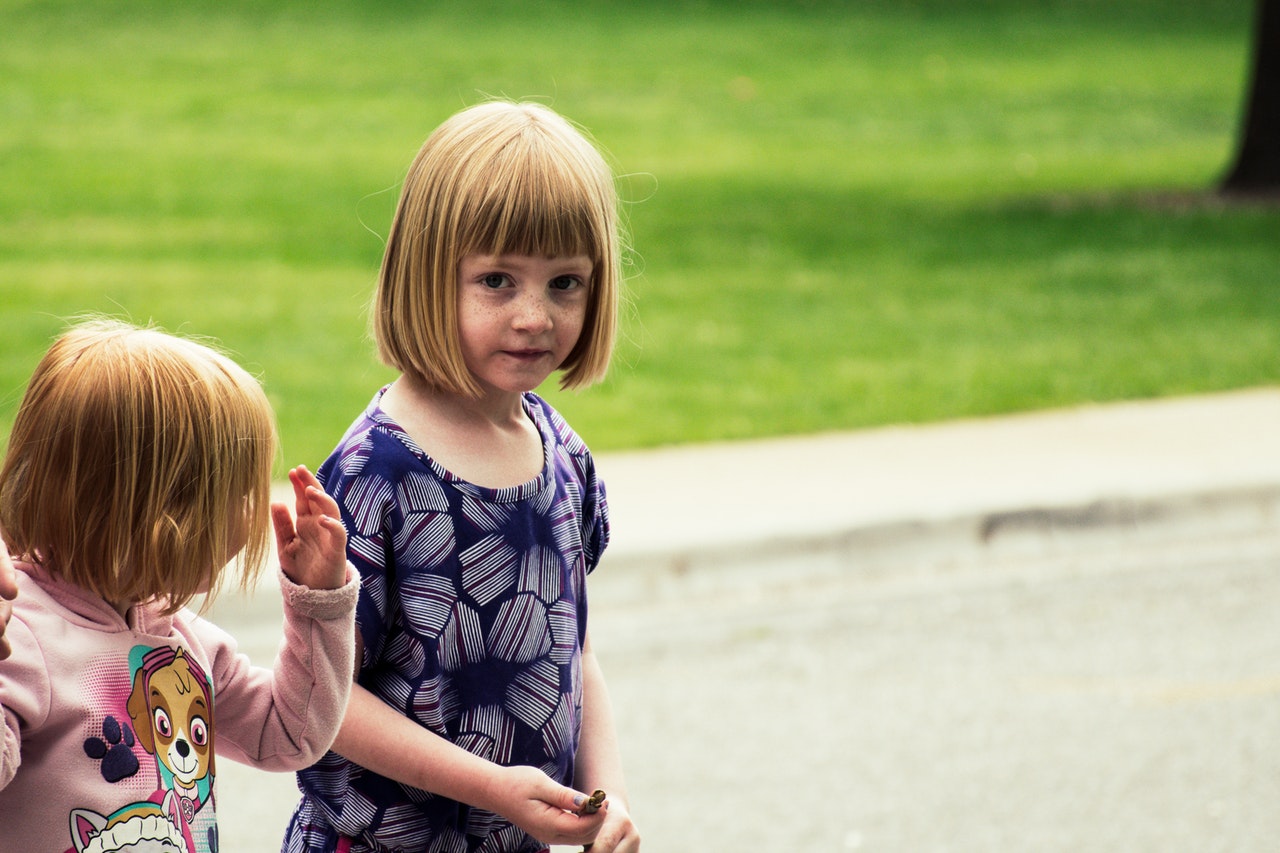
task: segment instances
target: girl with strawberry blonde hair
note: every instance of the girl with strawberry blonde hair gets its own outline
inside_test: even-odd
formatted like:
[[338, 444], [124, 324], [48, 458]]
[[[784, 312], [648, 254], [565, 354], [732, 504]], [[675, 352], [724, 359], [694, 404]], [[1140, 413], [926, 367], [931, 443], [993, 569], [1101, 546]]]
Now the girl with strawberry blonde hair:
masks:
[[[0, 824], [6, 850], [54, 850], [157, 849], [217, 853], [217, 756], [283, 772], [304, 767], [323, 755], [334, 739], [350, 692], [354, 610], [360, 578], [345, 560], [345, 534], [336, 506], [305, 467], [290, 471], [297, 520], [285, 504], [268, 504], [276, 444], [274, 420], [261, 386], [232, 360], [201, 343], [106, 319], [75, 325], [56, 340], [36, 368], [15, 418], [0, 476], [0, 527], [15, 563], [0, 553], [0, 592], [9, 618], [0, 647]], [[196, 596], [216, 594], [232, 561], [242, 563], [241, 584], [251, 587], [268, 553], [274, 525], [285, 617], [285, 637], [273, 669], [253, 667], [228, 635], [187, 608]]]

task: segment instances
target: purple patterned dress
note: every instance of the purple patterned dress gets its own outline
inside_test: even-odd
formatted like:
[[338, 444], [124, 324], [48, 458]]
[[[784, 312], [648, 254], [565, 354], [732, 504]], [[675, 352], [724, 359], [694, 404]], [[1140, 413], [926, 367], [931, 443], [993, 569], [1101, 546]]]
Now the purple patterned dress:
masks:
[[[349, 536], [348, 553], [363, 578], [356, 620], [365, 645], [359, 682], [401, 712], [468, 751], [500, 764], [536, 766], [562, 784], [571, 784], [582, 711], [581, 655], [587, 620], [586, 576], [597, 564], [610, 536], [605, 492], [587, 448], [552, 407], [534, 393], [524, 394], [524, 408], [543, 438], [544, 468], [537, 479], [511, 488], [483, 489], [456, 477], [431, 460], [379, 406], [383, 388], [353, 425], [317, 475], [340, 505]], [[543, 850], [545, 846], [494, 814], [391, 781], [332, 753], [297, 776], [303, 797], [288, 828], [283, 849], [292, 853], [335, 850], [518, 853]]]

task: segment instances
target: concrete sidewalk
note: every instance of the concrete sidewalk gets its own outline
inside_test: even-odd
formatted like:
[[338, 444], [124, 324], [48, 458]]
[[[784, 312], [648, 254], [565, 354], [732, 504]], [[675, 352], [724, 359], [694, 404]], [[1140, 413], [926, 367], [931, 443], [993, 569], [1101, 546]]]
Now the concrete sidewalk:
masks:
[[679, 572], [724, 562], [822, 550], [981, 547], [1013, 532], [1040, 538], [1106, 526], [1280, 524], [1280, 387], [1200, 396], [1095, 406], [911, 427], [601, 455], [597, 462], [608, 489], [614, 533], [606, 558], [613, 569], [632, 566]]

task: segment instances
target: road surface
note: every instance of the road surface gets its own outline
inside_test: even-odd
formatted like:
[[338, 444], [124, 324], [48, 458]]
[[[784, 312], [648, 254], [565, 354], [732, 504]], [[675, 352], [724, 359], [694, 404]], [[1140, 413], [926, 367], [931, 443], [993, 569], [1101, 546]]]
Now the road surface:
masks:
[[[593, 580], [592, 634], [613, 693], [636, 817], [648, 851], [812, 850], [825, 851], [1230, 851], [1274, 849], [1280, 834], [1280, 530], [1266, 529], [1233, 536], [1082, 537], [1031, 553], [973, 552], [962, 558], [883, 558], [864, 566], [854, 554], [828, 554], [649, 578], [610, 578], [606, 565]], [[275, 850], [295, 796], [291, 780], [222, 762], [219, 783], [222, 848], [233, 853]], [[256, 661], [269, 661], [278, 633], [259, 605], [240, 616], [230, 595], [217, 612]]]

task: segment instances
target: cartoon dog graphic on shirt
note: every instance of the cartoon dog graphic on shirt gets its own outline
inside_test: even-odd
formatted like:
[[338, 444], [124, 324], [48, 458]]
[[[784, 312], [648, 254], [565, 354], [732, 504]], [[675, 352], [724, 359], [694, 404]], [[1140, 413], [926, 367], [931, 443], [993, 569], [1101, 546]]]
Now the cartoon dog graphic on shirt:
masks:
[[182, 650], [165, 646], [152, 649], [144, 655], [135, 675], [127, 706], [138, 744], [156, 759], [162, 788], [175, 792], [181, 813], [188, 824], [209, 798], [214, 777], [214, 760], [213, 699], [208, 679], [199, 664]]

